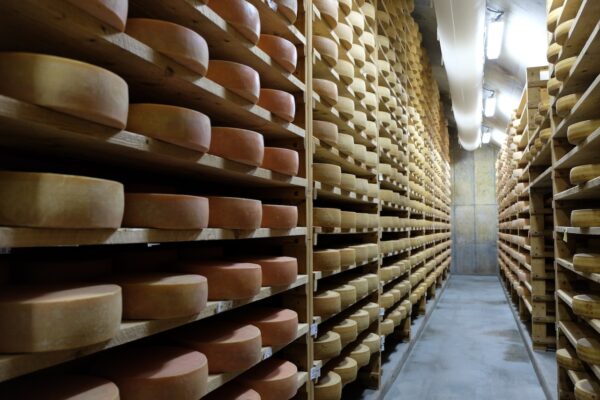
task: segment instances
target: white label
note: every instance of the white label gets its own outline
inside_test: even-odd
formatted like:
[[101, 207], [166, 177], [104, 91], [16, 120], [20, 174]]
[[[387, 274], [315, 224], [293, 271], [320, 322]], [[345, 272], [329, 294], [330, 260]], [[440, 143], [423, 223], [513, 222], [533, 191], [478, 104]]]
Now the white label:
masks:
[[564, 242], [568, 242], [568, 235], [566, 229], [563, 235], [563, 240]]
[[262, 358], [264, 360], [271, 357], [273, 355], [273, 351], [271, 347], [267, 347], [264, 352]]
[[319, 378], [321, 374], [321, 368], [317, 366], [316, 366], [310, 369], [310, 378], [311, 380], [315, 380]]
[[159, 243], [147, 243], [147, 247], [149, 248], [158, 246], [161, 244]]
[[318, 324], [314, 323], [310, 325], [310, 334], [312, 337], [316, 337], [318, 332]]
[[385, 343], [385, 336], [381, 336], [380, 339], [380, 352], [383, 352], [384, 351]]
[[220, 313], [228, 310], [232, 308], [233, 304], [233, 302], [231, 301], [222, 301], [217, 304], [217, 313]]
[[379, 311], [379, 316], [382, 317], [383, 317], [385, 313], [385, 310], [382, 306]]

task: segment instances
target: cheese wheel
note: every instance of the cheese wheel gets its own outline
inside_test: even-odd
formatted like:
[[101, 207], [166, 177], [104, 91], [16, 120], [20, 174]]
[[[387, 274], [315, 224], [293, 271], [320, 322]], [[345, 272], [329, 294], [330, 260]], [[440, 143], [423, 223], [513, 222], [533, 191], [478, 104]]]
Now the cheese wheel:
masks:
[[266, 34], [261, 34], [258, 44], [258, 47], [262, 50], [286, 71], [293, 74], [297, 67], [297, 49], [293, 43], [286, 39], [278, 36]]
[[351, 248], [341, 248], [343, 249], [339, 249], [340, 257], [340, 266], [345, 266], [343, 267], [354, 265], [355, 263], [355, 250]]
[[[258, 102], [260, 94], [260, 80], [258, 72], [248, 66], [239, 63], [228, 61], [210, 59], [206, 77], [211, 80], [243, 98], [254, 104]], [[222, 2], [223, 3], [231, 1], [245, 1], [243, 0], [226, 0]], [[222, 3], [218, 1], [210, 4]]]
[[[370, 112], [374, 111], [377, 107], [378, 102], [376, 94], [371, 92], [367, 92], [365, 93], [365, 97], [363, 100], [365, 104], [365, 106]], [[373, 121], [367, 121], [367, 125], [366, 132], [369, 137], [374, 138], [376, 135], [376, 130], [374, 131], [369, 128], [370, 124], [375, 122]]]
[[164, 400], [171, 399], [196, 400], [204, 395], [207, 390], [208, 371], [207, 358], [201, 353], [183, 348], [162, 346], [144, 347], [128, 347], [113, 352], [101, 354], [91, 365], [92, 371], [96, 374], [111, 380], [118, 385], [121, 399], [144, 400]]
[[100, 124], [119, 129], [124, 129], [126, 125], [129, 100], [128, 87], [126, 82], [114, 73], [93, 65], [65, 58], [47, 55], [28, 53], [2, 52], [0, 58], [0, 94]]
[[314, 49], [318, 51], [321, 55], [324, 60], [331, 66], [336, 66], [339, 56], [338, 47], [336, 43], [332, 39], [325, 37], [317, 35], [313, 35], [313, 43]]
[[558, 116], [563, 117], [567, 117], [575, 106], [582, 96], [582, 93], [575, 93], [558, 98], [556, 102], [556, 111]]
[[600, 296], [594, 295], [581, 294], [573, 297], [572, 307], [574, 313], [584, 318], [600, 318]]
[[374, 321], [378, 319], [380, 310], [379, 304], [371, 302], [361, 308], [369, 314], [369, 324], [373, 323]]
[[556, 78], [560, 81], [565, 81], [568, 77], [570, 73], [571, 69], [575, 63], [578, 57], [569, 57], [571, 58], [564, 59], [555, 64], [555, 74]]
[[562, 51], [562, 46], [557, 43], [553, 43], [549, 45], [547, 52], [547, 59], [549, 63], [554, 63], [557, 61], [561, 51]]
[[600, 127], [600, 118], [595, 120], [588, 120], [579, 122], [572, 124], [568, 127], [567, 134], [568, 140], [570, 144], [576, 145], [583, 141]]
[[360, 37], [363, 34], [365, 26], [365, 20], [363, 14], [358, 11], [352, 11], [348, 14], [347, 18], [354, 30], [356, 35]]
[[131, 36], [169, 58], [184, 66], [195, 73], [201, 76], [205, 76], [208, 68], [209, 54], [208, 46], [206, 40], [196, 32], [186, 27], [173, 23], [156, 19], [136, 18], [128, 18], [125, 32]]
[[353, 359], [349, 357], [345, 357], [345, 358], [335, 365], [332, 370], [334, 372], [340, 376], [343, 385], [345, 385], [356, 380], [358, 371], [358, 367], [357, 362]]
[[354, 245], [349, 247], [355, 250], [355, 256], [356, 262], [357, 264], [361, 264], [365, 263], [368, 259], [368, 248], [363, 245]]
[[208, 279], [208, 300], [224, 300], [245, 299], [253, 297], [259, 293], [262, 282], [262, 275], [260, 265], [252, 263], [220, 261], [184, 261], [177, 267], [180, 271], [192, 274], [202, 275]]
[[357, 295], [357, 298], [361, 298], [367, 295], [368, 293], [368, 283], [367, 279], [360, 277], [359, 277], [349, 281], [348, 284], [355, 287]]
[[313, 0], [313, 3], [316, 7], [320, 13], [321, 17], [331, 28], [335, 28], [337, 24], [338, 18], [338, 0]]
[[127, 227], [144, 228], [170, 229], [175, 230], [190, 230], [203, 229], [208, 226], [209, 212], [209, 208], [208, 199], [201, 197], [181, 195], [150, 193], [127, 193], [125, 196], [125, 208], [123, 220], [123, 226]]
[[342, 221], [341, 210], [332, 208], [314, 207], [313, 212], [313, 222], [315, 227], [333, 228], [340, 227]]
[[600, 254], [578, 253], [573, 256], [573, 265], [574, 269], [580, 272], [587, 273], [600, 273]]
[[257, 200], [227, 197], [208, 197], [210, 214], [209, 217], [209, 228], [240, 229], [251, 230], [260, 228], [262, 218], [262, 209], [261, 202]]
[[355, 78], [350, 86], [354, 93], [357, 98], [362, 99], [366, 96], [366, 84], [364, 79], [359, 78]]
[[132, 274], [118, 277], [114, 280], [122, 289], [123, 319], [164, 319], [184, 317], [196, 314], [206, 307], [208, 292], [207, 278], [199, 275], [183, 275], [156, 273], [148, 273], [146, 274]]
[[231, 25], [253, 44], [257, 44], [261, 30], [260, 16], [258, 10], [251, 4], [244, 0], [220, 0], [216, 1], [210, 1], [208, 4], [210, 8]]
[[341, 267], [341, 254], [339, 250], [329, 249], [325, 250], [317, 250], [313, 251], [313, 267], [315, 271], [327, 271], [336, 270]]
[[370, 323], [370, 317], [368, 311], [361, 309], [359, 309], [349, 316], [349, 319], [354, 320], [357, 324], [358, 333], [359, 332], [361, 332], [365, 330], [369, 327]]
[[384, 335], [388, 335], [392, 333], [393, 333], [395, 327], [394, 322], [394, 321], [388, 318], [387, 318], [381, 322], [380, 323], [380, 334]]
[[272, 205], [262, 204], [262, 217], [261, 228], [279, 229], [283, 229], [287, 230], [295, 228], [298, 223], [298, 210], [297, 206], [281, 205]]
[[234, 383], [227, 384], [212, 392], [206, 396], [201, 399], [204, 400], [220, 400], [224, 399], [231, 400], [261, 400], [259, 393], [252, 389], [241, 386], [233, 382]]
[[589, 379], [582, 379], [575, 383], [574, 391], [576, 400], [595, 400], [600, 398], [600, 384], [593, 380]]
[[17, 399], [74, 400], [119, 400], [119, 388], [112, 382], [101, 378], [82, 375], [49, 375], [47, 376], [27, 377], [16, 382], [14, 381], [0, 389], [0, 398], [7, 399]]
[[341, 338], [339, 334], [333, 331], [329, 331], [314, 340], [314, 360], [327, 360], [333, 358], [341, 353], [342, 347]]
[[353, 59], [354, 63], [354, 65], [360, 68], [364, 66], [366, 61], [366, 53], [365, 48], [360, 45], [354, 43], [348, 53]]
[[349, 211], [341, 211], [341, 222], [340, 227], [343, 229], [355, 229], [357, 226], [357, 213]]
[[293, 95], [285, 91], [274, 89], [261, 89], [257, 105], [264, 108], [273, 114], [287, 122], [291, 122], [294, 120], [296, 111], [295, 99]]
[[[353, 28], [349, 25], [345, 23], [339, 22], [338, 23], [335, 29], [335, 32], [338, 37], [341, 46], [348, 50], [352, 47], [354, 34]], [[341, 60], [339, 60], [338, 63], [339, 64]]]
[[338, 150], [348, 155], [352, 155], [354, 151], [354, 139], [352, 135], [343, 133], [338, 134]]
[[[351, 120], [351, 121], [355, 126], [356, 129], [360, 131], [366, 129], [367, 123], [367, 114], [361, 111], [355, 111], [355, 112]], [[366, 146], [365, 149], [366, 151]]]
[[265, 150], [264, 149], [264, 142], [263, 135], [257, 132], [245, 129], [224, 127], [212, 127], [210, 147], [208, 153], [230, 160], [249, 165], [258, 167], [263, 163]]
[[280, 256], [278, 257], [273, 257], [253, 258], [247, 261], [260, 265], [262, 273], [262, 286], [287, 286], [292, 284], [297, 281], [298, 267], [298, 262], [295, 257]]
[[391, 308], [394, 304], [394, 296], [391, 292], [387, 292], [380, 295], [379, 303], [383, 308], [387, 309]]
[[377, 68], [375, 64], [367, 60], [364, 64], [363, 69], [364, 72], [367, 77], [367, 80], [371, 82], [375, 82], [377, 79], [378, 75]]
[[333, 371], [329, 371], [324, 375], [322, 375], [314, 386], [314, 394], [315, 400], [341, 400], [342, 396], [342, 384], [341, 377]]
[[341, 9], [344, 13], [344, 14], [348, 15], [352, 9], [352, 0], [338, 0], [340, 11]]
[[33, 286], [7, 287], [0, 292], [0, 351], [5, 353], [42, 352], [73, 349], [107, 341], [119, 332], [122, 314], [121, 288], [115, 285], [61, 286], [54, 286]]
[[562, 84], [559, 80], [554, 77], [553, 77], [548, 80], [547, 85], [548, 94], [552, 96], [556, 96], [559, 92], [562, 86]]
[[573, 210], [571, 213], [571, 225], [575, 227], [586, 228], [592, 227], [596, 227], [600, 226], [600, 209], [583, 209], [579, 210]]
[[363, 278], [367, 279], [369, 292], [373, 291], [378, 287], [379, 283], [379, 279], [377, 275], [372, 273], [368, 274], [366, 274], [362, 276]]
[[286, 175], [293, 176], [298, 175], [299, 167], [299, 156], [297, 151], [285, 148], [271, 147], [264, 147], [264, 155], [261, 167], [267, 169]]
[[555, 29], [560, 16], [562, 14], [563, 8], [564, 7], [560, 6], [548, 12], [547, 21], [547, 30], [550, 32], [554, 32]]
[[295, 311], [288, 309], [269, 308], [265, 307], [263, 308], [253, 308], [250, 313], [242, 318], [252, 325], [256, 326], [260, 329], [263, 346], [284, 346], [294, 341], [298, 335], [298, 315]]
[[342, 174], [340, 166], [332, 164], [322, 163], [313, 163], [313, 176], [315, 180], [323, 184], [335, 186], [341, 186]]
[[360, 7], [361, 10], [364, 15], [365, 20], [371, 25], [375, 25], [375, 20], [376, 12], [375, 8], [372, 4], [365, 2]]
[[357, 193], [361, 195], [367, 195], [369, 188], [369, 183], [367, 179], [357, 177], [356, 180], [356, 193]]
[[375, 42], [375, 38], [373, 34], [371, 32], [365, 31], [360, 37], [361, 40], [364, 45], [365, 48], [369, 54], [374, 53], [376, 47]]
[[326, 291], [321, 293], [314, 296], [313, 299], [314, 314], [318, 316], [326, 316], [330, 315], [335, 314], [341, 311], [341, 299], [340, 294], [334, 291]]
[[341, 116], [349, 121], [353, 117], [355, 110], [355, 106], [354, 99], [347, 97], [343, 96], [339, 96], [337, 104], [336, 103], [336, 108]]
[[368, 365], [370, 360], [371, 353], [369, 347], [363, 344], [358, 344], [353, 348], [349, 354], [349, 357], [356, 361], [358, 368]]
[[313, 78], [313, 86], [314, 90], [321, 98], [324, 102], [330, 105], [334, 106], [337, 104], [339, 95], [337, 86], [334, 82], [324, 79], [319, 79]]
[[341, 304], [342, 309], [344, 309], [355, 303], [357, 299], [356, 292], [356, 287], [349, 285], [345, 284], [333, 289], [333, 291], [337, 292], [340, 296]]
[[197, 111], [185, 108], [167, 105], [157, 104], [131, 104], [129, 107], [126, 130], [142, 134], [153, 138], [204, 153], [209, 149], [211, 138], [211, 130], [210, 119], [205, 115]]
[[540, 132], [540, 138], [544, 144], [546, 142], [552, 137], [552, 133], [553, 133], [551, 128], [545, 128], [547, 129], [542, 129]]
[[323, 121], [313, 120], [313, 136], [320, 140], [330, 144], [335, 144], [338, 140], [338, 128], [336, 124], [327, 121]]
[[362, 344], [366, 345], [370, 350], [372, 355], [373, 354], [379, 352], [380, 348], [380, 336], [374, 333], [370, 333], [362, 340]]
[[583, 363], [577, 358], [576, 352], [568, 348], [561, 348], [556, 351], [556, 357], [558, 365], [563, 368], [570, 370], [581, 371], [585, 370]]
[[583, 184], [600, 176], [600, 164], [589, 164], [573, 167], [570, 171], [570, 182], [574, 185], [578, 185]]
[[557, 26], [554, 32], [554, 34], [555, 42], [562, 46], [566, 43], [570, 30], [573, 25], [574, 21], [574, 19], [573, 19], [563, 22]]
[[297, 17], [298, 9], [298, 0], [274, 0], [277, 5], [277, 12], [284, 16], [292, 25], [296, 21]]
[[584, 338], [577, 339], [577, 344], [576, 348], [577, 356], [584, 362], [596, 365], [600, 365], [600, 342], [594, 338], [588, 337], [590, 338]]
[[288, 400], [295, 396], [297, 392], [297, 367], [291, 362], [272, 358], [263, 362], [239, 378], [242, 384], [246, 385], [259, 393], [262, 400]]
[[70, 3], [85, 11], [104, 23], [107, 24], [121, 32], [124, 32], [127, 19], [128, 9], [128, 0], [91, 0], [83, 2], [75, 0], [66, 0]]
[[393, 311], [388, 314], [387, 318], [393, 322], [394, 327], [399, 326], [403, 318], [405, 318], [406, 312], [403, 307], [402, 309], [397, 308], [397, 309]]
[[349, 86], [354, 80], [354, 65], [350, 62], [346, 60], [340, 59], [334, 69], [335, 69], [339, 76], [341, 81]]

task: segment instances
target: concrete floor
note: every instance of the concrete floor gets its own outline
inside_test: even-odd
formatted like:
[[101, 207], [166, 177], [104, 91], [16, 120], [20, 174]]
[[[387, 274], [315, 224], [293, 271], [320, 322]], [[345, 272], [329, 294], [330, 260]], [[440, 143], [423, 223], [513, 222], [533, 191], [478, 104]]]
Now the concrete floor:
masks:
[[416, 400], [493, 400], [546, 399], [533, 367], [511, 311], [497, 277], [493, 276], [452, 276], [421, 337], [385, 398], [391, 400], [403, 399]]

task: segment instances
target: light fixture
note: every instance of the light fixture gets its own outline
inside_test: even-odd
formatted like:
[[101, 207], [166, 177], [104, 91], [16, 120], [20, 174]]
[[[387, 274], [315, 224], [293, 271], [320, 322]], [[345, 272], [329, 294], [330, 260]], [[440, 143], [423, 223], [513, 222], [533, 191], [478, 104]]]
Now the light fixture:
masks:
[[482, 138], [482, 142], [483, 144], [487, 144], [490, 142], [492, 134], [490, 128], [486, 126], [485, 125], [482, 129], [483, 131]]
[[485, 117], [489, 117], [487, 118], [493, 117], [496, 111], [496, 106], [497, 100], [496, 96], [495, 91], [489, 90], [484, 88], [484, 91], [490, 93], [485, 96], [484, 113]]
[[499, 10], [496, 10], [489, 8], [486, 9], [490, 12], [496, 14], [496, 16], [492, 18], [488, 24], [487, 30], [487, 34], [486, 55], [488, 59], [493, 60], [499, 58], [502, 48], [503, 39], [504, 31], [504, 22], [502, 19], [504, 12]]

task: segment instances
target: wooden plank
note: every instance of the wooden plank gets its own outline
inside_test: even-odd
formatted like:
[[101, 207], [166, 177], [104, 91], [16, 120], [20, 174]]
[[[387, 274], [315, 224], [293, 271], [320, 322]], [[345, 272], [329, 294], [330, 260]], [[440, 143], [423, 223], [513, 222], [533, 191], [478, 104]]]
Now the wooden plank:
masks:
[[586, 90], [589, 85], [597, 76], [600, 71], [600, 68], [597, 62], [600, 56], [600, 22], [595, 27], [572, 68], [568, 77], [563, 83], [562, 88], [557, 97], [558, 98], [575, 93], [580, 93]]
[[577, 55], [583, 46], [598, 23], [600, 16], [600, 3], [596, 0], [584, 0], [583, 4], [580, 7], [566, 42], [562, 49], [557, 62]]
[[314, 147], [314, 156], [315, 160], [322, 160], [332, 162], [340, 166], [344, 172], [352, 173], [360, 177], [371, 177], [375, 175], [375, 171], [367, 166], [367, 165], [355, 159], [351, 156], [340, 152], [337, 148], [330, 145], [315, 138], [313, 139]]
[[585, 200], [596, 199], [600, 198], [600, 177], [596, 178], [585, 183], [586, 184], [576, 186], [559, 193], [557, 193], [554, 197], [555, 200]]
[[588, 163], [596, 163], [600, 162], [600, 153], [598, 150], [600, 147], [600, 128], [594, 132], [584, 141], [570, 151], [555, 164], [555, 169], [564, 169]]
[[600, 227], [584, 228], [573, 227], [567, 226], [556, 226], [555, 228], [555, 232], [564, 234], [565, 233], [569, 234], [586, 235], [600, 235]]
[[600, 101], [600, 74], [596, 78], [573, 108], [570, 115], [564, 119], [562, 121], [557, 127], [553, 138], [562, 138], [566, 137], [567, 129], [569, 125], [589, 119], [594, 119], [597, 115], [597, 105]]
[[321, 198], [340, 201], [338, 202], [353, 204], [374, 205], [378, 205], [378, 199], [359, 194], [355, 192], [346, 190], [341, 188], [323, 184], [316, 181], [314, 182], [315, 194], [315, 199]]

